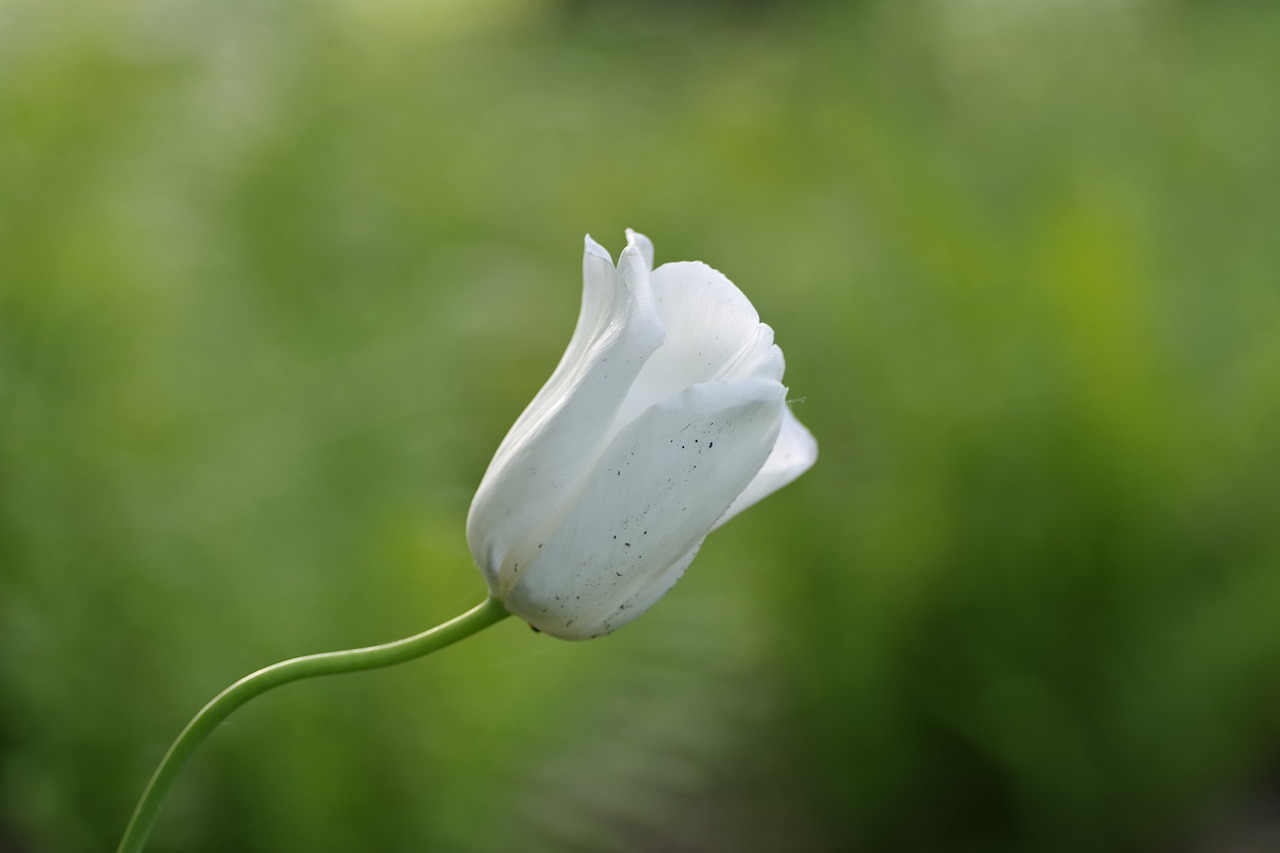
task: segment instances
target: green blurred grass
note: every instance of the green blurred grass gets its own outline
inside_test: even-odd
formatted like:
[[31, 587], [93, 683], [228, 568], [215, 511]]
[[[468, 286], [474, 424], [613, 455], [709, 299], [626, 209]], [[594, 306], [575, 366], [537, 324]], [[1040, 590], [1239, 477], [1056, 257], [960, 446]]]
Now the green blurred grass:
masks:
[[110, 846], [162, 749], [199, 704], [240, 674], [284, 656], [399, 637], [456, 614], [484, 593], [461, 534], [469, 497], [501, 435], [556, 362], [575, 318], [582, 232], [617, 250], [626, 225], [649, 233], [662, 260], [702, 258], [734, 278], [778, 332], [798, 413], [820, 439], [823, 458], [809, 475], [712, 538], [688, 578], [646, 618], [606, 641], [564, 645], [507, 623], [437, 658], [392, 671], [293, 687], [241, 713], [192, 764], [157, 833], [155, 850], [1214, 850], [1266, 829], [1251, 822], [1280, 797], [1280, 532], [1280, 286], [1280, 116], [1273, 108], [1280, 12], [1263, 3], [863, 3], [854, 7], [649, 9], [582, 14], [511, 4], [458, 25], [410, 4], [7, 3], [0, 16], [0, 848], [78, 851]]

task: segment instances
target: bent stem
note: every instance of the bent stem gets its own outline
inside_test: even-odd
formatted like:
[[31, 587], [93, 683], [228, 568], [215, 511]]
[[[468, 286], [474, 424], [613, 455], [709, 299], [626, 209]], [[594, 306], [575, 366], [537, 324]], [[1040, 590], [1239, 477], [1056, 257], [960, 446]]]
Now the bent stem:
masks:
[[451, 620], [424, 632], [404, 639], [370, 647], [309, 655], [283, 661], [254, 672], [229, 686], [202, 708], [181, 732], [161, 761], [142, 795], [117, 849], [118, 853], [139, 853], [143, 848], [164, 802], [186, 763], [209, 734], [235, 710], [260, 694], [288, 683], [308, 678], [385, 667], [424, 656], [466, 638], [508, 616], [500, 600], [489, 598], [475, 608]]

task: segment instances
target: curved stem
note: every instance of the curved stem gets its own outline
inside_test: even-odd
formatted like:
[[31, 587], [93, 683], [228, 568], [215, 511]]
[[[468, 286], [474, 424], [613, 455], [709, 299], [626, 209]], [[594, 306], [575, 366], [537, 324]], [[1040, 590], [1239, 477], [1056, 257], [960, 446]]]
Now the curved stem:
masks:
[[264, 692], [291, 682], [313, 677], [385, 667], [417, 658], [457, 642], [499, 621], [508, 615], [500, 601], [490, 598], [460, 616], [417, 635], [376, 646], [309, 655], [286, 660], [261, 669], [237, 681], [220, 693], [200, 710], [179, 735], [161, 761], [142, 795], [116, 852], [137, 853], [142, 850], [167, 796], [188, 760], [210, 733], [236, 709]]

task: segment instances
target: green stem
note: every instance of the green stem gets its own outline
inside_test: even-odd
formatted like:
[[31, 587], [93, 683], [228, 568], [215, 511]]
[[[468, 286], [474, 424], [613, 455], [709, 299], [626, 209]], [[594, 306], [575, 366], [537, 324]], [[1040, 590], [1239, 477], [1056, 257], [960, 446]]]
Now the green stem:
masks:
[[481, 604], [460, 616], [417, 635], [377, 646], [309, 655], [279, 662], [248, 675], [225, 689], [200, 710], [182, 731], [161, 761], [142, 795], [117, 849], [117, 853], [139, 853], [143, 848], [165, 800], [183, 768], [201, 743], [235, 710], [260, 694], [288, 683], [308, 678], [384, 667], [418, 658], [466, 638], [508, 616], [500, 600], [489, 598]]

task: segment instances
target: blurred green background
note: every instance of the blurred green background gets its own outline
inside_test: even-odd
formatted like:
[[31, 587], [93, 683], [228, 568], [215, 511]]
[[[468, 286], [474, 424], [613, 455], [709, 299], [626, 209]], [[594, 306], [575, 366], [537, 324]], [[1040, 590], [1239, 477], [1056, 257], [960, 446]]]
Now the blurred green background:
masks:
[[234, 678], [283, 657], [404, 637], [461, 612], [484, 596], [462, 534], [469, 498], [502, 435], [556, 363], [576, 319], [584, 231], [618, 252], [628, 225], [652, 235], [660, 260], [702, 259], [725, 271], [752, 299], [786, 351], [794, 408], [820, 440], [821, 460], [807, 476], [714, 535], [684, 581], [645, 618], [603, 641], [563, 644], [511, 620], [441, 655], [391, 670], [291, 686], [238, 712], [189, 766], [154, 835], [154, 851], [1280, 851], [1280, 4], [1261, 2], [935, 0], [838, 3], [269, 2], [0, 0], [0, 851], [94, 851], [112, 847], [154, 762], [193, 711]]

